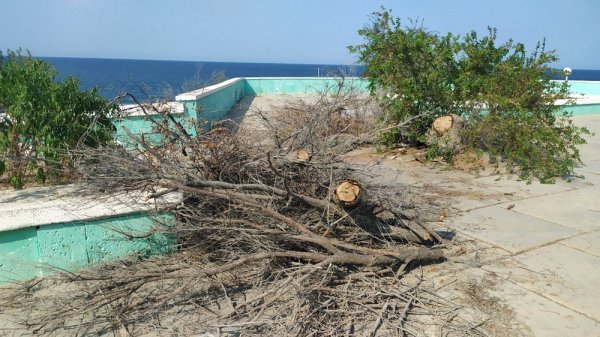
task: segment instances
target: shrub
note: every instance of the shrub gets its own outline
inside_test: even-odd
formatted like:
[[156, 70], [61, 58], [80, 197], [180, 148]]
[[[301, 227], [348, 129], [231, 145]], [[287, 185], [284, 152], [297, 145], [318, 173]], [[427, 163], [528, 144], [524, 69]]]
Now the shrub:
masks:
[[[349, 47], [350, 51], [358, 54], [359, 62], [365, 65], [365, 75], [370, 81], [370, 93], [379, 96], [387, 112], [386, 121], [398, 127], [381, 135], [388, 144], [396, 141], [425, 142], [426, 133], [434, 119], [443, 115], [454, 114], [462, 116], [466, 122], [460, 137], [464, 148], [483, 150], [506, 161], [510, 169], [517, 171], [522, 178], [530, 180], [535, 177], [545, 182], [552, 181], [554, 177], [570, 174], [581, 159], [576, 146], [585, 143], [584, 136], [590, 132], [586, 129], [574, 126], [570, 115], [554, 105], [556, 100], [569, 97], [568, 85], [550, 80], [556, 71], [549, 66], [558, 59], [553, 51], [546, 51], [544, 42], [539, 42], [533, 52], [528, 55], [524, 45], [510, 40], [502, 44], [497, 43], [496, 29], [489, 27], [487, 35], [480, 38], [476, 32], [471, 32], [462, 37], [450, 33], [442, 35], [429, 31], [420, 23], [405, 26], [386, 9], [372, 14], [372, 22], [358, 32], [366, 39], [364, 44]], [[448, 158], [453, 154], [436, 147], [434, 142], [429, 153], [444, 153]]]
[[[80, 91], [78, 80], [70, 76], [61, 83], [57, 81], [57, 73], [50, 65], [19, 50], [15, 52], [9, 50], [5, 57], [0, 51], [0, 156], [5, 158], [11, 184], [16, 188], [22, 187], [28, 171], [41, 172], [37, 166], [41, 165], [51, 168], [66, 164], [72, 166], [73, 160], [69, 151], [82, 145], [95, 147], [112, 141], [114, 128], [108, 117], [117, 109], [115, 104], [108, 102], [99, 95], [96, 90]], [[45, 172], [43, 179], [40, 172], [37, 179], [45, 180]]]

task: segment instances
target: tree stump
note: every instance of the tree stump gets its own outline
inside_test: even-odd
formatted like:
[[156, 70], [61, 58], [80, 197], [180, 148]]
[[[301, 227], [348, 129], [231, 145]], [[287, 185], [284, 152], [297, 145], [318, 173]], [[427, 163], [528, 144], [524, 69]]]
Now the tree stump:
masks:
[[309, 161], [311, 157], [309, 153], [305, 150], [303, 149], [301, 149], [297, 151], [296, 156], [298, 160], [303, 161]]
[[435, 119], [432, 125], [433, 130], [440, 136], [441, 136], [447, 133], [452, 129], [461, 129], [464, 125], [464, 120], [462, 117], [455, 114], [449, 114], [451, 115], [446, 115]]
[[436, 146], [438, 149], [450, 152], [454, 154], [459, 153], [462, 149], [462, 145], [460, 132], [464, 126], [464, 120], [462, 117], [455, 114], [451, 114], [436, 118], [432, 124], [432, 129], [427, 134], [426, 143], [430, 146]]
[[438, 136], [442, 136], [444, 134], [452, 127], [453, 122], [453, 118], [451, 115], [447, 115], [435, 119], [432, 125], [433, 130], [437, 133]]
[[345, 207], [353, 207], [358, 205], [363, 196], [364, 192], [362, 187], [358, 181], [348, 179], [341, 182], [337, 187], [335, 191], [335, 197], [339, 204]]

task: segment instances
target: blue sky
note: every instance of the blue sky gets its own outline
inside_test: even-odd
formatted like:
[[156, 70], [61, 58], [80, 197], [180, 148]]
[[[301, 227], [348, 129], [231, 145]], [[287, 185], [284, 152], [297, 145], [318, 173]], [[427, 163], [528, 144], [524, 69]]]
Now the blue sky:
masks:
[[356, 31], [368, 21], [368, 15], [383, 5], [403, 19], [414, 18], [422, 19], [426, 27], [441, 33], [450, 32], [463, 34], [471, 30], [485, 32], [488, 25], [497, 27], [502, 42], [510, 37], [533, 49], [536, 42], [546, 37], [548, 49], [555, 49], [561, 59], [557, 65], [583, 69], [600, 69], [600, 0], [395, 0], [245, 0], [27, 0], [2, 0], [0, 7], [0, 50], [26, 48], [37, 56], [56, 56], [242, 62], [310, 63], [345, 64], [354, 63], [355, 57], [347, 52], [346, 46], [362, 42]]

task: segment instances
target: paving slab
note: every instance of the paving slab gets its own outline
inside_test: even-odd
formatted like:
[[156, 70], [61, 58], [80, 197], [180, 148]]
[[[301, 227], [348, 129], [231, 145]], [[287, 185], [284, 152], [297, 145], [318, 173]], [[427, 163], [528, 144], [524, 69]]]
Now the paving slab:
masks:
[[600, 336], [600, 323], [530, 291], [528, 291], [510, 282], [502, 282], [490, 290], [490, 294], [494, 295], [501, 299], [503, 303], [513, 310], [516, 316], [516, 319], [525, 325], [533, 336], [546, 337], [583, 337]]
[[527, 199], [512, 203], [506, 203], [500, 206], [507, 207], [514, 205], [512, 211], [527, 215], [579, 230], [588, 231], [600, 229], [600, 186], [594, 186], [564, 192], [556, 194]]
[[528, 252], [498, 263], [482, 267], [486, 270], [492, 271], [505, 277], [509, 280], [539, 295], [547, 298], [563, 306], [592, 319], [596, 322], [600, 322], [600, 293], [597, 288], [599, 280], [597, 269], [600, 264], [600, 257], [595, 256], [561, 244], [552, 244]]
[[600, 160], [600, 141], [593, 140], [595, 141], [590, 141], [586, 144], [581, 145], [579, 149], [581, 158], [584, 158], [583, 163], [584, 161], [584, 165], [587, 161], [597, 160]]
[[562, 244], [585, 252], [596, 256], [600, 258], [600, 245], [598, 244], [600, 241], [600, 230], [593, 232], [575, 236], [560, 242]]
[[584, 115], [574, 116], [573, 119], [574, 124], [581, 127], [582, 126], [587, 127], [591, 132], [595, 132], [595, 135], [587, 138], [590, 139], [600, 139], [600, 133], [599, 135], [600, 127], [600, 119], [598, 114], [594, 114], [592, 115]]
[[584, 161], [584, 164], [579, 167], [579, 169], [585, 172], [600, 175], [600, 159], [595, 159], [597, 160], [588, 160]]
[[463, 181], [446, 181], [437, 183], [428, 183], [423, 186], [423, 193], [430, 193], [451, 202], [453, 208], [460, 211], [466, 211], [489, 206], [516, 199], [513, 195], [491, 190], [484, 187], [471, 185]]
[[497, 206], [492, 206], [471, 211], [452, 219], [451, 226], [460, 232], [483, 241], [504, 249], [512, 253], [516, 253], [537, 247], [576, 235], [578, 230], [516, 212]]
[[577, 184], [571, 183], [558, 179], [555, 184], [542, 184], [538, 181], [534, 181], [529, 184], [525, 181], [519, 180], [515, 175], [494, 175], [496, 176], [491, 176], [474, 179], [468, 182], [471, 184], [515, 196], [522, 198], [554, 194], [575, 189], [575, 188], [582, 187], [579, 181]]
[[10, 315], [6, 314], [0, 312], [0, 337], [17, 337], [34, 336], [34, 334], [26, 329], [21, 325], [15, 322], [16, 318]]
[[584, 169], [577, 168], [574, 173], [582, 178], [579, 178], [585, 181], [591, 185], [589, 186], [600, 186], [600, 174], [595, 174], [595, 173], [583, 170]]

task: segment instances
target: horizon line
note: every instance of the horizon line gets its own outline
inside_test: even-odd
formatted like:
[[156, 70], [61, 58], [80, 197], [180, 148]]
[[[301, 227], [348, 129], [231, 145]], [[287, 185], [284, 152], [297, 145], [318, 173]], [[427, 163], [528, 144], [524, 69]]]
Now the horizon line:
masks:
[[[179, 62], [211, 63], [223, 63], [246, 64], [267, 64], [290, 65], [307, 65], [336, 66], [359, 67], [363, 67], [366, 66], [362, 64], [320, 63], [295, 63], [283, 61], [281, 62], [277, 62], [235, 61], [222, 61], [200, 60], [188, 60], [166, 59], [123, 58], [119, 57], [89, 57], [67, 56], [32, 56], [35, 58], [52, 58], [75, 59], [105, 60], [114, 60], [137, 61], [156, 61]], [[574, 70], [583, 70], [600, 71], [600, 68], [589, 68], [571, 68]], [[551, 67], [558, 70], [562, 70], [564, 66]]]
[[359, 67], [365, 65], [357, 64], [350, 64], [318, 63], [303, 63], [281, 62], [262, 62], [240, 61], [219, 61], [197, 60], [186, 60], [164, 59], [144, 59], [112, 57], [88, 57], [66, 56], [32, 56], [35, 58], [54, 58], [77, 59], [104, 60], [115, 60], [138, 61], [157, 61], [180, 62], [193, 62], [200, 63], [204, 62], [209, 63], [226, 63], [249, 64], [270, 64], [293, 65], [312, 65], [335, 66], [354, 66]]

